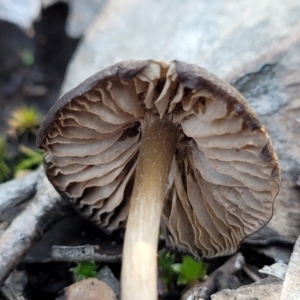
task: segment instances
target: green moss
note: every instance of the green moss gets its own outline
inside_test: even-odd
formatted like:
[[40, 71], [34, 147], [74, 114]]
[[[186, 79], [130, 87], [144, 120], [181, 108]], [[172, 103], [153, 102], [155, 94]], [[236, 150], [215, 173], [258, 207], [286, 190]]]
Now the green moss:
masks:
[[0, 137], [0, 183], [10, 178], [11, 176], [11, 171], [8, 165], [7, 164], [7, 147], [5, 139], [2, 137]]
[[24, 106], [19, 108], [14, 111], [13, 112], [11, 116], [8, 120], [8, 124], [11, 130], [18, 136], [19, 136], [26, 132], [26, 131], [30, 131], [35, 134], [37, 130], [37, 128], [40, 124], [42, 119], [42, 114], [34, 107], [28, 107]]
[[185, 285], [195, 280], [202, 280], [206, 274], [207, 264], [201, 261], [195, 261], [192, 257], [185, 255], [182, 258], [182, 263], [175, 263], [175, 255], [164, 249], [159, 252], [158, 264], [161, 270], [162, 281], [166, 284], [169, 290], [173, 289], [176, 284], [181, 285]]
[[169, 290], [173, 289], [175, 284], [176, 284], [176, 280], [177, 276], [172, 266], [175, 264], [175, 255], [165, 249], [163, 249], [159, 252], [158, 261], [158, 265], [160, 268], [161, 276], [164, 283], [165, 283]]
[[95, 263], [96, 262], [89, 261], [91, 262], [79, 262], [76, 267], [70, 269], [74, 276], [76, 282], [87, 278], [97, 278], [97, 267]]
[[174, 270], [178, 275], [177, 283], [181, 285], [185, 285], [195, 280], [202, 280], [205, 276], [206, 274], [207, 264], [201, 261], [197, 261], [192, 258], [192, 257], [186, 255], [182, 257], [182, 262], [181, 264], [173, 265]]

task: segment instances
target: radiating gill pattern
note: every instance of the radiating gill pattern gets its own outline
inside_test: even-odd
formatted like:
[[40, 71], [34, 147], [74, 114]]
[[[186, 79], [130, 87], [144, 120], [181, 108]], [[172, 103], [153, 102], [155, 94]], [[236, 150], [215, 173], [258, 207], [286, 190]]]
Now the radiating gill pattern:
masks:
[[43, 139], [41, 146], [46, 151], [45, 162], [48, 177], [60, 193], [67, 195], [86, 217], [109, 231], [125, 225], [128, 212], [141, 139], [143, 124], [148, 114], [154, 114], [174, 122], [180, 130], [180, 135], [170, 171], [162, 220], [162, 226], [168, 246], [190, 253], [197, 257], [201, 256], [212, 257], [218, 255], [228, 255], [236, 251], [242, 240], [249, 234], [256, 231], [267, 223], [272, 215], [272, 205], [278, 191], [279, 172], [277, 160], [265, 130], [242, 96], [233, 88], [205, 70], [194, 66], [191, 73], [183, 63], [173, 62], [169, 64], [151, 61], [133, 77], [120, 75], [117, 68], [109, 78], [104, 77], [91, 89], [74, 96], [57, 114], [52, 126]]

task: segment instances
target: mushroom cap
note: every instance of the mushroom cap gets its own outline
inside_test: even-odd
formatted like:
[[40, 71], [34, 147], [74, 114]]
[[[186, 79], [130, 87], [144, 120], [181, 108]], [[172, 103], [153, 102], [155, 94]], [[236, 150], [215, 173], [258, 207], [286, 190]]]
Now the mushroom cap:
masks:
[[37, 143], [46, 153], [44, 161], [47, 176], [59, 193], [66, 197], [89, 219], [108, 231], [112, 231], [126, 224], [141, 138], [141, 129], [148, 115], [155, 115], [172, 121], [179, 129], [179, 136], [168, 179], [162, 218], [162, 226], [168, 246], [195, 256], [212, 257], [234, 253], [243, 239], [248, 235], [260, 229], [271, 219], [273, 212], [273, 203], [279, 189], [279, 169], [277, 159], [265, 128], [239, 92], [227, 83], [198, 66], [177, 61], [168, 63], [149, 60], [147, 61], [129, 61], [116, 64], [92, 76], [58, 100], [45, 118], [38, 132]]

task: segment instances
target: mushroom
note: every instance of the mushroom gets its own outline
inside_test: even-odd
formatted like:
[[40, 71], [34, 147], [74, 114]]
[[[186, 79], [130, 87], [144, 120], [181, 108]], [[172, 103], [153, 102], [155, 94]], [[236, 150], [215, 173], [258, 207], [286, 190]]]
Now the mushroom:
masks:
[[279, 176], [278, 162], [265, 128], [241, 94], [231, 86], [199, 66], [176, 61], [168, 63], [150, 60], [146, 61], [129, 61], [116, 64], [94, 75], [66, 94], [52, 107], [39, 129], [37, 143], [46, 153], [44, 160], [47, 176], [59, 193], [70, 200], [86, 217], [110, 232], [126, 224], [121, 277], [122, 299], [156, 299], [156, 265], [157, 247], [160, 222], [168, 246], [191, 254], [196, 257], [210, 257], [228, 255], [236, 252], [242, 240], [248, 235], [258, 230], [272, 218], [274, 200], [278, 192]]

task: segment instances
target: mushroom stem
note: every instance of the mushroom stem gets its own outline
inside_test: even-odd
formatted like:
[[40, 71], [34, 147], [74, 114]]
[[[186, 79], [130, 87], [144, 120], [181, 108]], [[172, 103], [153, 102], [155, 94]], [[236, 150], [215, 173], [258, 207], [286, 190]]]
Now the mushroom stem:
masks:
[[178, 137], [178, 131], [174, 124], [168, 120], [160, 120], [159, 118], [148, 117], [142, 130], [142, 143], [139, 154], [138, 163], [132, 195], [131, 203], [127, 222], [123, 252], [121, 282], [121, 300], [157, 300], [157, 252], [159, 229], [169, 172]]

